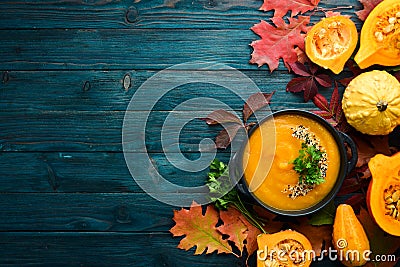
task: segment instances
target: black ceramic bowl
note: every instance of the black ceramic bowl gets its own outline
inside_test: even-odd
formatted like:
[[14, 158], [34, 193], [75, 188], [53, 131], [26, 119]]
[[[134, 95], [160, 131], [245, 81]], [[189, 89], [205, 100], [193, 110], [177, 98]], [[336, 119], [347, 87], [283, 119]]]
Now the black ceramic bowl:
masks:
[[[259, 199], [248, 190], [248, 186], [243, 176], [237, 185], [237, 189], [250, 200], [254, 200], [267, 209], [277, 214], [291, 216], [298, 216], [312, 213], [322, 208], [335, 197], [342, 184], [345, 177], [354, 167], [357, 161], [357, 151], [356, 146], [350, 137], [343, 133], [336, 130], [331, 124], [321, 117], [313, 113], [307, 111], [296, 109], [286, 109], [271, 114], [256, 124], [249, 132], [249, 137], [253, 134], [254, 130], [258, 128], [261, 124], [267, 120], [273, 119], [273, 117], [284, 114], [287, 114], [307, 117], [319, 123], [327, 129], [334, 138], [339, 149], [340, 159], [340, 169], [335, 184], [331, 190], [321, 201], [310, 207], [299, 210], [283, 210], [272, 207]], [[242, 145], [240, 150], [235, 154], [230, 170], [230, 174], [233, 178], [244, 173], [242, 165], [243, 154], [247, 141], [242, 144]], [[345, 142], [350, 147], [352, 155], [350, 160], [347, 157]]]

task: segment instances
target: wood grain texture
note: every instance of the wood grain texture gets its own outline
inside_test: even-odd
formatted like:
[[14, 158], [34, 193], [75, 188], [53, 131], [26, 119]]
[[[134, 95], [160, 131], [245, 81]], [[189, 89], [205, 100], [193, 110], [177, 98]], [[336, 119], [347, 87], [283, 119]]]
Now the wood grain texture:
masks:
[[[315, 109], [313, 103], [304, 103], [302, 96], [285, 92], [286, 83], [293, 77], [282, 64], [271, 74], [267, 68], [248, 64], [251, 52], [250, 42], [259, 38], [249, 28], [262, 19], [269, 20], [274, 12], [260, 12], [261, 0], [72, 0], [0, 1], [0, 219], [0, 266], [244, 266], [244, 261], [229, 255], [211, 255], [193, 256], [194, 250], [184, 251], [177, 249], [180, 238], [173, 238], [168, 231], [174, 223], [172, 219], [174, 207], [157, 201], [144, 192], [130, 174], [122, 152], [122, 128], [124, 115], [129, 102], [142, 84], [158, 72], [173, 65], [197, 60], [219, 62], [240, 70], [258, 85], [262, 92], [276, 91], [270, 106], [273, 111], [288, 108]], [[218, 86], [197, 83], [182, 85], [165, 95], [153, 108], [147, 119], [145, 109], [131, 112], [140, 121], [147, 122], [145, 136], [140, 136], [129, 148], [134, 157], [149, 156], [157, 171], [173, 183], [191, 187], [204, 184], [207, 169], [195, 173], [187, 172], [173, 166], [164, 153], [182, 153], [190, 160], [198, 159], [200, 150], [210, 157], [211, 146], [198, 147], [202, 140], [215, 137], [222, 127], [209, 127], [202, 121], [195, 119], [188, 122], [179, 133], [177, 142], [175, 128], [170, 127], [162, 148], [160, 133], [168, 116], [183, 114], [190, 109], [178, 112], [174, 109], [187, 100], [199, 97], [208, 97], [225, 102], [239, 117], [243, 103], [240, 98]], [[346, 15], [352, 14], [358, 28], [362, 25], [353, 14], [362, 7], [358, 0], [325, 0], [320, 3], [321, 8], [334, 8]], [[214, 104], [202, 101], [199, 111], [205, 114], [216, 109]], [[146, 99], [135, 102], [139, 107], [155, 98], [156, 92], [149, 92]], [[227, 162], [230, 156], [229, 150], [217, 152], [217, 157]], [[183, 196], [176, 192], [164, 191], [166, 198], [177, 199]], [[312, 24], [324, 16], [323, 9], [313, 15]], [[140, 173], [148, 179], [154, 178], [148, 169], [142, 168]], [[329, 99], [331, 88], [320, 92]], [[333, 266], [329, 261], [312, 266]], [[206, 76], [211, 71], [202, 69], [201, 73]], [[220, 78], [233, 79], [229, 73]], [[177, 123], [184, 122], [184, 117], [178, 117]], [[140, 142], [146, 143], [147, 154]], [[138, 159], [137, 168], [143, 167]]]
[[[161, 72], [129, 69], [128, 70], [112, 71], [17, 71], [3, 72], [4, 81], [0, 83], [0, 111], [14, 112], [49, 112], [56, 111], [69, 112], [92, 111], [125, 111], [131, 99], [144, 82]], [[191, 73], [208, 73], [204, 71], [187, 71], [187, 83], [176, 87], [163, 96], [152, 109], [156, 111], [171, 111], [178, 105], [192, 98], [201, 97], [210, 97], [227, 104], [232, 110], [241, 111], [244, 101], [228, 89], [209, 83], [191, 83]], [[269, 93], [275, 91], [270, 105], [271, 109], [295, 108], [310, 109], [316, 107], [310, 102], [304, 103], [301, 94], [294, 94], [286, 92], [286, 85], [294, 76], [286, 71], [270, 73], [266, 70], [257, 70], [253, 71], [240, 71], [254, 82], [262, 92]], [[214, 110], [220, 108], [212, 103], [202, 103], [201, 110]], [[155, 101], [156, 97], [153, 90], [148, 90], [146, 96], [142, 101]], [[223, 79], [232, 80], [236, 76], [236, 72], [224, 71]], [[333, 89], [321, 89], [320, 93], [324, 95], [329, 99]], [[336, 78], [348, 77], [352, 75], [346, 72]], [[165, 81], [159, 79], [160, 85]], [[177, 75], [183, 76], [181, 71]], [[215, 76], [215, 72], [209, 73]]]
[[[18, 152], [14, 153], [10, 152], [4, 153], [0, 154], [1, 167], [0, 168], [0, 193], [113, 193], [143, 193], [143, 191], [137, 184], [129, 171], [122, 153], [106, 152], [95, 152], [97, 153], [83, 152], [79, 153], [73, 152], [50, 152], [34, 153]], [[157, 153], [151, 153], [149, 156], [158, 172], [169, 181], [178, 185], [191, 187], [196, 186], [200, 186], [204, 184], [208, 170], [193, 172], [187, 172], [175, 167], [167, 160], [163, 154]], [[217, 158], [227, 163], [231, 154], [225, 152], [221, 152], [217, 154]], [[197, 153], [185, 153], [185, 156], [192, 160], [198, 157]], [[143, 176], [147, 173], [143, 170]]]
[[32, 233], [10, 232], [8, 233], [0, 233], [0, 266], [7, 266], [122, 266], [212, 266], [210, 267], [242, 266], [240, 260], [231, 255], [217, 255], [217, 254], [194, 256], [192, 250], [187, 252], [176, 248], [180, 238], [172, 238], [171, 234], [167, 233], [122, 233], [118, 232], [108, 233], [67, 233], [63, 232], [53, 233]]
[[[53, 193], [34, 193], [28, 194], [12, 193], [14, 194], [0, 193], [0, 214], [2, 218], [0, 225], [0, 231], [103, 231], [136, 232], [167, 231], [172, 227], [173, 207], [155, 200], [145, 193], [95, 193], [87, 194], [83, 193], [77, 194]], [[179, 194], [170, 194], [171, 198], [179, 197]]]
[[[163, 0], [131, 1], [127, 0], [121, 1], [79, 1], [41, 1], [40, 5], [35, 1], [9, 1], [0, 3], [0, 8], [3, 12], [0, 16], [0, 23], [3, 28], [11, 29], [18, 28], [64, 28], [66, 24], [70, 28], [133, 28], [137, 29], [148, 28], [173, 28], [218, 29], [222, 27], [229, 29], [241, 29], [246, 30], [261, 19], [267, 19], [273, 12], [263, 12], [258, 10], [262, 3], [260, 0], [225, 1], [221, 0], [199, 0], [195, 1], [189, 0]], [[354, 9], [346, 8], [339, 8], [342, 14], [354, 16], [353, 11], [361, 9], [360, 2], [353, 0], [341, 0], [340, 5], [334, 0], [321, 1], [320, 6], [324, 8], [351, 7]], [[323, 11], [315, 15], [315, 21], [323, 15]]]

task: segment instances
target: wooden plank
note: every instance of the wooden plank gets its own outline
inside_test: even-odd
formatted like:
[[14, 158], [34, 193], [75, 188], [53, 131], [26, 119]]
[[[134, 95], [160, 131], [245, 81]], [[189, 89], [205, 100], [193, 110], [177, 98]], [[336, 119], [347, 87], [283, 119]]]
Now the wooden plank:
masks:
[[[32, 112], [53, 111], [125, 111], [131, 99], [140, 87], [149, 79], [158, 79], [160, 86], [166, 82], [162, 79], [154, 78], [156, 74], [160, 75], [159, 71], [146, 71], [122, 70], [120, 71], [17, 71], [3, 72], [4, 79], [0, 84], [0, 110], [10, 112], [23, 110]], [[238, 111], [242, 109], [244, 101], [227, 88], [209, 83], [191, 83], [193, 74], [215, 75], [214, 71], [188, 71], [184, 74], [180, 71], [176, 71], [176, 76], [181, 77], [187, 75], [186, 84], [178, 86], [164, 95], [152, 109], [156, 111], [171, 111], [178, 105], [187, 100], [199, 97], [210, 97], [227, 104], [232, 109]], [[270, 74], [266, 70], [242, 71], [244, 77], [248, 77], [253, 82], [264, 92], [275, 92], [270, 105], [272, 109], [295, 108], [313, 108], [313, 103], [304, 103], [301, 94], [294, 94], [286, 92], [286, 85], [294, 75], [285, 72], [274, 72]], [[147, 91], [146, 96], [135, 100], [136, 105], [143, 105], [148, 102], [157, 100], [159, 90], [153, 88]], [[220, 71], [218, 75], [220, 79], [224, 78], [230, 81], [240, 81], [236, 71]], [[215, 110], [222, 107], [206, 102], [201, 105], [201, 110]], [[331, 89], [320, 89], [322, 94], [329, 98], [331, 93]], [[175, 74], [168, 74], [174, 78]], [[346, 73], [342, 76], [351, 76]]]
[[[0, 134], [0, 151], [34, 151], [81, 152], [96, 151], [101, 152], [122, 151], [122, 131], [124, 112], [58, 112], [30, 113], [20, 112], [1, 112], [2, 123]], [[209, 126], [203, 121], [199, 119], [198, 115], [206, 115], [210, 111], [199, 112], [194, 115], [188, 112], [161, 112], [152, 112], [148, 118], [146, 112], [134, 112], [132, 116], [139, 122], [127, 128], [125, 136], [126, 151], [135, 152], [182, 152], [214, 151], [214, 145], [209, 142], [199, 147], [203, 139], [214, 139], [221, 130], [222, 126]], [[166, 118], [173, 113], [175, 119], [168, 127], [164, 125]], [[145, 129], [145, 134], [139, 129]], [[185, 125], [180, 129], [181, 124]]]
[[57, 233], [4, 232], [0, 234], [0, 265], [5, 266], [115, 266], [201, 266], [213, 267], [241, 266], [241, 260], [232, 255], [222, 254], [218, 255], [215, 253], [208, 255], [193, 256], [195, 250], [185, 251], [176, 248], [179, 242], [180, 238], [174, 238], [168, 233], [67, 233]]
[[[19, 28], [88, 28], [199, 28], [218, 29], [222, 27], [229, 29], [248, 29], [255, 23], [267, 16], [271, 16], [272, 12], [262, 12], [258, 10], [261, 5], [260, 0], [233, 1], [213, 0], [215, 1], [201, 0], [196, 1], [188, 0], [168, 0], [126, 1], [81, 1], [40, 1], [39, 5], [37, 1], [10, 1], [0, 2], [0, 28], [14, 29]], [[354, 16], [353, 12], [362, 8], [361, 4], [355, 0], [342, 0], [340, 6], [342, 7], [353, 6], [353, 9], [345, 8], [339, 9], [342, 14]], [[337, 8], [338, 3], [334, 0], [320, 1], [319, 6], [323, 8]], [[323, 12], [317, 12], [314, 16], [318, 19], [323, 16]]]
[[[55, 152], [30, 153], [20, 152], [4, 152], [0, 154], [1, 165], [0, 170], [0, 193], [48, 193], [52, 192], [67, 193], [142, 193], [143, 191], [137, 184], [129, 171], [122, 153], [99, 152], [95, 153]], [[160, 175], [169, 181], [177, 185], [191, 187], [204, 185], [208, 169], [202, 171], [194, 172], [185, 171], [175, 167], [169, 162], [163, 154], [151, 153], [149, 156]], [[230, 153], [220, 152], [216, 157], [225, 162], [229, 161]], [[195, 153], [187, 153], [184, 155], [191, 159], [195, 159], [199, 156]], [[143, 175], [146, 175], [146, 169], [143, 169]], [[137, 156], [147, 156], [138, 154]]]
[[[2, 193], [0, 196], [0, 214], [2, 219], [0, 222], [0, 231], [106, 231], [135, 232], [168, 231], [172, 226], [173, 209], [178, 209], [158, 201], [143, 193], [121, 193], [117, 194], [105, 193], [92, 194], [84, 193], [79, 194], [49, 193], [36, 193], [26, 194], [16, 193], [10, 194]], [[179, 198], [179, 194], [170, 194], [170, 199]]]
[[[187, 266], [224, 267], [229, 266], [234, 267], [245, 266], [245, 259], [240, 259], [230, 254], [220, 254], [194, 255], [194, 249], [186, 251], [176, 248], [181, 238], [172, 238], [170, 233], [102, 233], [48, 232], [40, 233], [18, 232], [2, 232], [0, 236], [0, 264], [6, 266], [68, 266], [175, 266]], [[337, 267], [344, 266], [338, 261], [332, 262], [327, 257], [322, 261], [312, 262], [312, 267]], [[255, 266], [254, 257], [249, 262], [249, 266]]]
[[153, 29], [141, 30], [123, 29], [119, 30], [109, 29], [45, 29], [41, 30], [0, 30], [0, 64], [2, 70], [26, 70], [75, 69], [95, 69], [99, 70], [122, 69], [163, 69], [172, 65], [196, 60], [209, 61], [215, 61], [228, 64], [236, 68], [257, 69], [257, 66], [248, 64], [250, 52], [249, 44], [254, 37], [252, 31], [234, 30], [201, 30], [171, 29], [165, 30]]
[[[0, 70], [6, 71], [19, 70], [84, 70], [149, 69], [163, 69], [178, 64], [197, 61], [209, 61], [223, 63], [238, 69], [258, 70], [255, 64], [248, 64], [252, 50], [249, 44], [258, 37], [249, 30], [222, 29], [218, 30], [200, 29], [122, 29], [118, 30], [110, 29], [53, 29], [25, 30], [19, 29], [17, 30], [0, 30]], [[281, 62], [278, 69], [287, 71]], [[269, 71], [265, 65], [262, 69]]]

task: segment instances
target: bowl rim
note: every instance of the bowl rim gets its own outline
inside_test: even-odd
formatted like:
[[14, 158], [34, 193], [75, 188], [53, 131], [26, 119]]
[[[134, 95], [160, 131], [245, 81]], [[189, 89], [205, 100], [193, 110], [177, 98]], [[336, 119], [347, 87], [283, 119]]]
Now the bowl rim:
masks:
[[[332, 201], [337, 194], [347, 174], [347, 153], [345, 148], [343, 139], [341, 136], [342, 133], [334, 128], [331, 124], [320, 116], [307, 110], [297, 109], [284, 109], [270, 113], [254, 125], [248, 132], [248, 138], [244, 141], [236, 154], [238, 154], [234, 164], [235, 168], [239, 168], [239, 171], [242, 175], [237, 185], [242, 193], [253, 199], [263, 207], [272, 212], [279, 215], [294, 216], [299, 216], [311, 214], [323, 208], [331, 201]], [[284, 210], [273, 207], [265, 203], [248, 190], [248, 186], [246, 181], [244, 178], [244, 172], [242, 164], [243, 156], [243, 152], [251, 136], [258, 127], [264, 122], [282, 114], [290, 114], [304, 116], [312, 119], [316, 121], [326, 128], [334, 138], [338, 147], [340, 156], [340, 169], [335, 184], [329, 192], [323, 199], [311, 206], [303, 209], [295, 210]]]

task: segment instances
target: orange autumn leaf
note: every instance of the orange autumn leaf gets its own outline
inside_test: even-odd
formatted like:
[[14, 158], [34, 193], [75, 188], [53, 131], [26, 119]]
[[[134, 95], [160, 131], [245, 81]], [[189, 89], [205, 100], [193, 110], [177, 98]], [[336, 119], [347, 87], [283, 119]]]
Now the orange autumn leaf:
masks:
[[289, 69], [289, 64], [298, 61], [297, 47], [304, 51], [304, 38], [309, 28], [308, 25], [310, 21], [310, 16], [300, 16], [297, 18], [288, 18], [289, 24], [288, 24], [280, 17], [272, 18], [273, 25], [263, 20], [259, 23], [254, 25], [251, 30], [262, 38], [249, 44], [253, 47], [253, 51], [250, 63], [260, 66], [267, 64], [271, 72], [278, 67], [280, 58], [282, 58], [286, 67]]
[[218, 211], [211, 205], [207, 206], [205, 214], [203, 215], [201, 206], [194, 202], [193, 202], [190, 209], [175, 210], [173, 219], [176, 223], [170, 230], [174, 237], [179, 236], [185, 236], [179, 243], [178, 248], [188, 250], [196, 246], [195, 255], [204, 253], [209, 254], [215, 251], [218, 253], [230, 253], [239, 256], [233, 252], [227, 240], [223, 239], [221, 234], [218, 230], [216, 226], [219, 220]]
[[321, 0], [288, 0], [284, 1], [280, 0], [264, 0], [264, 4], [259, 9], [264, 11], [275, 10], [274, 15], [274, 17], [281, 17], [285, 15], [288, 11], [291, 11], [291, 17], [295, 16], [300, 13], [304, 13], [308, 11], [313, 10], [317, 6], [320, 1]]
[[229, 208], [225, 211], [220, 211], [220, 217], [223, 222], [223, 224], [216, 228], [223, 234], [228, 235], [228, 240], [233, 242], [242, 254], [244, 247], [244, 242], [248, 235], [248, 230], [247, 226], [243, 223], [242, 219], [243, 215], [237, 209], [233, 208]]

